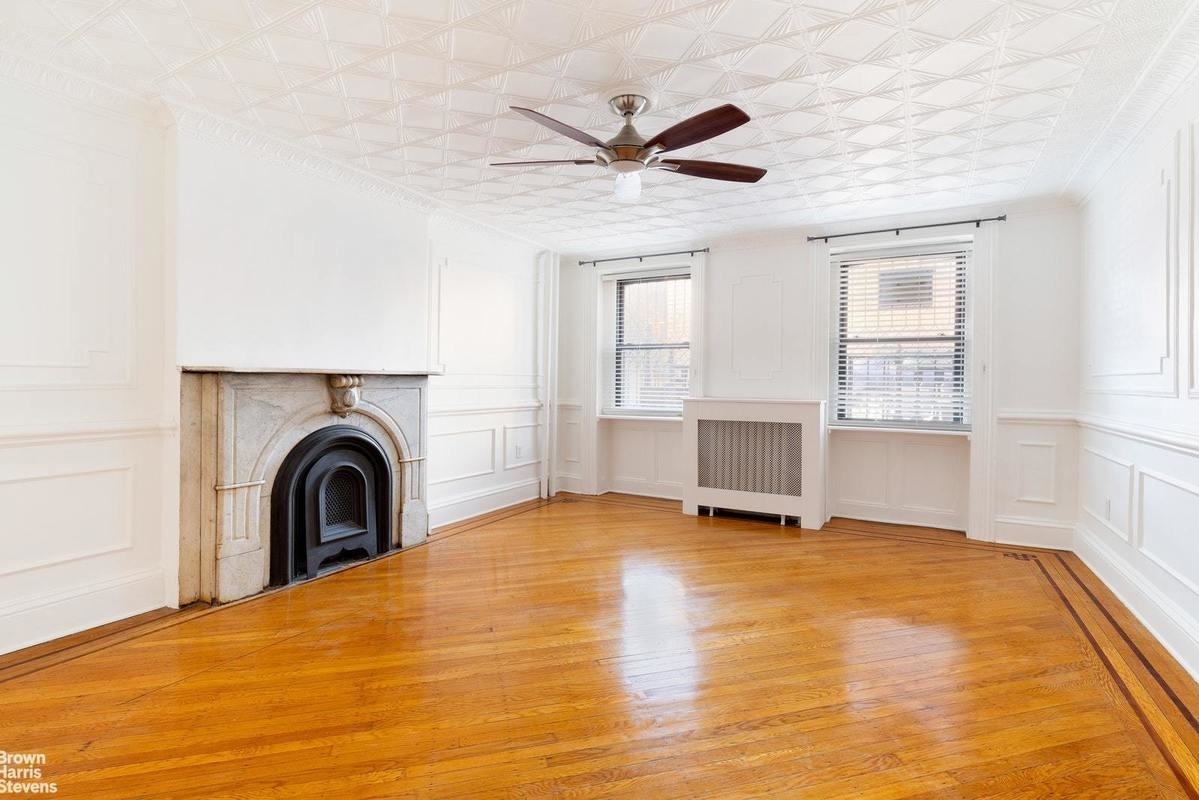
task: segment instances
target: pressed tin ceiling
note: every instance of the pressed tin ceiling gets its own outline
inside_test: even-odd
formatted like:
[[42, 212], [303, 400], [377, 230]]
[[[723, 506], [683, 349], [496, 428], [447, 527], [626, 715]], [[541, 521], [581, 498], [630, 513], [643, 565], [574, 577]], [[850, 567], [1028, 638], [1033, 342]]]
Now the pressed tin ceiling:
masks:
[[[1170, 60], [1174, 79], [1190, 68], [1194, 0], [580, 0], [5, 0], [0, 5], [0, 46], [95, 77], [115, 86], [209, 110], [415, 191], [459, 212], [572, 252], [649, 244], [888, 213], [999, 201], [1083, 189], [1171, 88], [1152, 71]], [[507, 111], [508, 104], [528, 106], [606, 139], [620, 127], [605, 101], [625, 87], [649, 95], [654, 106], [637, 124], [645, 136], [722, 103], [734, 103], [752, 115], [751, 123], [677, 155], [767, 167], [762, 183], [746, 186], [651, 172], [639, 203], [622, 205], [612, 200], [612, 175], [586, 165], [522, 171], [489, 167], [487, 161], [588, 157], [593, 152]]]

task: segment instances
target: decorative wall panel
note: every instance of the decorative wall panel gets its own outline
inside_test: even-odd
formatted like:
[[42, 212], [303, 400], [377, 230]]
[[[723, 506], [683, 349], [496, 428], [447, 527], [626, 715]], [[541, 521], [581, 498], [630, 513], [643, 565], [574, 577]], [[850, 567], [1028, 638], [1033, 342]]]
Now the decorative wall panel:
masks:
[[1081, 506], [1083, 511], [1090, 515], [1113, 533], [1126, 541], [1131, 541], [1131, 533], [1134, 469], [1132, 462], [1084, 446], [1081, 461]]

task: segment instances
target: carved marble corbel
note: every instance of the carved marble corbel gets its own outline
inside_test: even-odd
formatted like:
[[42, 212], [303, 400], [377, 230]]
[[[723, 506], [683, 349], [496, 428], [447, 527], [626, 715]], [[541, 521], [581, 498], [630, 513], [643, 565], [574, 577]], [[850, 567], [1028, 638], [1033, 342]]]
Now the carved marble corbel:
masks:
[[331, 408], [332, 412], [343, 418], [348, 416], [349, 412], [356, 407], [360, 399], [360, 389], [363, 383], [362, 377], [354, 375], [329, 375], [328, 381], [331, 398]]

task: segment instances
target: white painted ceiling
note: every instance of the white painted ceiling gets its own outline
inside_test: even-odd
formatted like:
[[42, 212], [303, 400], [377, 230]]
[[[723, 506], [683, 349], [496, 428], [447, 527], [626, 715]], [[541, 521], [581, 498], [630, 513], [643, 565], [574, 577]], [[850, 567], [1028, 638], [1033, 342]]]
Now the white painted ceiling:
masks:
[[[1141, 88], [1149, 68], [1166, 56], [1193, 3], [1186, 0], [343, 0], [4, 0], [0, 5], [0, 44], [118, 86], [211, 110], [417, 191], [459, 212], [572, 252], [679, 241], [751, 230], [1060, 193], [1078, 186], [1082, 169], [1113, 148], [1114, 122]], [[589, 157], [591, 151], [507, 111], [508, 104], [529, 106], [607, 139], [618, 127], [605, 102], [615, 90], [632, 86], [650, 94], [654, 108], [638, 125], [647, 136], [685, 117], [730, 101], [749, 112], [752, 122], [717, 139], [674, 154], [764, 166], [768, 177], [750, 186], [649, 172], [642, 201], [624, 206], [611, 199], [611, 175], [588, 166], [516, 171], [487, 166], [489, 160]]]

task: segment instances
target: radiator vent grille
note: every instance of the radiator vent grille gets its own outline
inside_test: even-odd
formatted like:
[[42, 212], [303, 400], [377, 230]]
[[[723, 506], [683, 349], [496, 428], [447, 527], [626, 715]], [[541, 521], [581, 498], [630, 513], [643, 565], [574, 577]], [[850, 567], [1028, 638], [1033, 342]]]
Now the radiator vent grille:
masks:
[[802, 423], [785, 422], [723, 420], [700, 419], [698, 423], [698, 486], [705, 488], [802, 497]]

